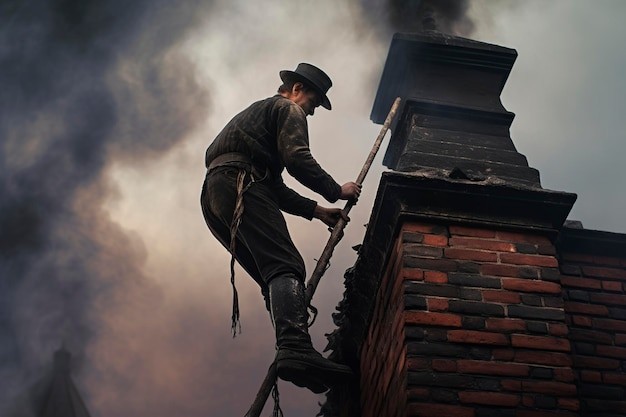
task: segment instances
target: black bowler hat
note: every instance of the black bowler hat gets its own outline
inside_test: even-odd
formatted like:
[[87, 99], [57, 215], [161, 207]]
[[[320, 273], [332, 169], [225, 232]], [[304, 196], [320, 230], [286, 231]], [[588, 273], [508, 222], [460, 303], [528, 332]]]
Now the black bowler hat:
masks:
[[295, 71], [286, 70], [280, 71], [279, 75], [283, 82], [290, 80], [300, 81], [313, 88], [321, 95], [322, 99], [321, 105], [326, 109], [331, 110], [331, 104], [326, 94], [332, 85], [332, 81], [324, 71], [308, 63], [300, 63], [297, 67]]

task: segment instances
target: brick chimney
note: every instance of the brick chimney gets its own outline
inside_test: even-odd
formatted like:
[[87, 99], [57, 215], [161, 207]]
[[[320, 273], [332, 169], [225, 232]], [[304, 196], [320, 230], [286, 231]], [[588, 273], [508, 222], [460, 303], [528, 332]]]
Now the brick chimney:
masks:
[[329, 393], [322, 415], [375, 417], [418, 416], [483, 417], [504, 416], [521, 417], [578, 416], [579, 406], [555, 240], [577, 196], [573, 194], [542, 189], [538, 174], [516, 150], [508, 132], [514, 116], [503, 108], [499, 97], [517, 54], [510, 49], [430, 31], [419, 34], [396, 34], [393, 39], [371, 115], [373, 122], [381, 123], [395, 96], [402, 96], [404, 105], [396, 122], [383, 164], [393, 170], [383, 173], [363, 244], [355, 265], [346, 275], [346, 294], [335, 317], [338, 329], [328, 337], [333, 358], [349, 364], [360, 373], [357, 385]]
[[577, 384], [581, 416], [626, 416], [626, 234], [583, 229], [581, 223], [568, 224], [562, 230], [557, 241], [557, 250], [561, 273], [562, 292], [571, 345], [572, 360]]

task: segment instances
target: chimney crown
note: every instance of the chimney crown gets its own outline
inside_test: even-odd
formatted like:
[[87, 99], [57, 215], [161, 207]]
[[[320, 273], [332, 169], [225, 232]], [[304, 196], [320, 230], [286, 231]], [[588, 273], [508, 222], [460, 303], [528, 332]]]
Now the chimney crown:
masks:
[[395, 97], [400, 96], [403, 100], [410, 99], [429, 100], [434, 102], [451, 104], [486, 110], [505, 111], [499, 97], [517, 56], [517, 52], [512, 49], [433, 31], [419, 33], [396, 33], [393, 37], [370, 118], [376, 123], [382, 124]]
[[435, 169], [439, 176], [458, 180], [487, 181], [541, 188], [538, 170], [529, 167], [525, 156], [517, 152], [508, 132], [515, 115], [502, 106], [500, 95], [517, 56], [516, 50], [432, 31], [420, 33], [396, 33], [393, 38], [370, 118], [376, 123], [382, 123], [393, 100], [399, 95], [403, 100], [403, 107], [392, 129], [393, 134], [383, 162], [388, 168], [403, 172], [414, 172]]

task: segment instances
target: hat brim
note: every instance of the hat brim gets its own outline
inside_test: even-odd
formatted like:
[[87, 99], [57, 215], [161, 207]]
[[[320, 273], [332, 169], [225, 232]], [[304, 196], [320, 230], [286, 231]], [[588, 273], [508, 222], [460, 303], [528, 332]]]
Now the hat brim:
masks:
[[284, 82], [292, 80], [304, 82], [308, 86], [314, 89], [322, 98], [321, 102], [321, 106], [329, 110], [333, 109], [332, 108], [330, 101], [327, 96], [320, 88], [316, 86], [314, 82], [302, 75], [293, 71], [287, 70], [283, 70], [279, 72], [280, 79]]

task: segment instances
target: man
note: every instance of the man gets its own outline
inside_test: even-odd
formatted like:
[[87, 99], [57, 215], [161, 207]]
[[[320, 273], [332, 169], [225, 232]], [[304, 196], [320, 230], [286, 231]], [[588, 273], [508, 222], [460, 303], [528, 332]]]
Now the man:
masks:
[[348, 220], [340, 209], [322, 207], [312, 200], [300, 195], [285, 185], [281, 175], [284, 168], [302, 184], [321, 195], [331, 203], [341, 199], [357, 199], [362, 188], [353, 181], [340, 185], [318, 165], [310, 152], [306, 117], [313, 114], [319, 105], [329, 110], [331, 106], [327, 93], [332, 84], [330, 79], [320, 68], [301, 62], [295, 71], [283, 70], [279, 75], [283, 82], [275, 96], [254, 103], [233, 118], [218, 135], [206, 152], [207, 173], [201, 196], [202, 209], [208, 227], [216, 237], [231, 253], [231, 283], [233, 287], [233, 336], [237, 330], [239, 314], [233, 264], [235, 258], [260, 286], [273, 319], [277, 346], [276, 366], [279, 377], [317, 393], [325, 392], [331, 384], [352, 375], [350, 369], [322, 357], [312, 346], [307, 324], [308, 317], [304, 293], [305, 268], [303, 260], [292, 242], [281, 211], [309, 219], [317, 218], [332, 228], [341, 217]]

